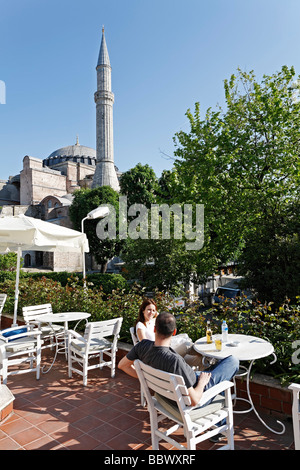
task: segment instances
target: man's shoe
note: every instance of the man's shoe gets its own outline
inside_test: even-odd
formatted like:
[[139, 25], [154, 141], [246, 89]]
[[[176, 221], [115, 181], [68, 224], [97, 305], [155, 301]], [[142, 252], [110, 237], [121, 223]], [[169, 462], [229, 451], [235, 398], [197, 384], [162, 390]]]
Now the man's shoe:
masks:
[[209, 440], [214, 443], [217, 443], [227, 438], [226, 437], [226, 436], [220, 433], [218, 434], [217, 434], [211, 437]]

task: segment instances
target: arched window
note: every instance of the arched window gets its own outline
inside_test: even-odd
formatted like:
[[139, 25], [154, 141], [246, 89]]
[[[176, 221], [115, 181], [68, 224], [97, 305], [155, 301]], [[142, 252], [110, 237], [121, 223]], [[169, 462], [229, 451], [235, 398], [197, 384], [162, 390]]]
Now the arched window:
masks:
[[27, 267], [31, 267], [31, 255], [27, 253], [24, 258], [24, 266]]

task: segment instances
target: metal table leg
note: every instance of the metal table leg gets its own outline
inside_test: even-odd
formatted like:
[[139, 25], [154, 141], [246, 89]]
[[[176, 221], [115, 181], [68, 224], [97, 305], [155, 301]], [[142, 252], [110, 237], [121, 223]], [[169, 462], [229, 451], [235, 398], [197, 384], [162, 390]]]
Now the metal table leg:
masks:
[[[278, 422], [282, 428], [282, 430], [281, 431], [277, 431], [268, 426], [260, 416], [254, 405], [251, 397], [250, 388], [250, 379], [251, 371], [254, 361], [253, 359], [250, 363], [248, 370], [247, 368], [242, 366], [246, 371], [245, 373], [238, 375], [246, 375], [246, 379], [247, 393], [248, 399], [239, 398], [235, 398], [235, 400], [242, 400], [248, 402], [251, 406], [251, 408], [247, 410], [243, 411], [232, 411], [235, 413], [246, 413], [252, 410], [253, 410], [257, 417], [261, 422], [264, 426], [272, 432], [280, 435], [284, 433], [285, 432], [285, 428], [284, 424], [280, 421], [276, 420], [277, 424]], [[270, 365], [276, 362], [277, 360], [275, 353], [272, 353], [274, 359], [270, 364]], [[235, 390], [236, 392], [236, 386], [234, 386]], [[234, 383], [235, 385], [235, 380]]]

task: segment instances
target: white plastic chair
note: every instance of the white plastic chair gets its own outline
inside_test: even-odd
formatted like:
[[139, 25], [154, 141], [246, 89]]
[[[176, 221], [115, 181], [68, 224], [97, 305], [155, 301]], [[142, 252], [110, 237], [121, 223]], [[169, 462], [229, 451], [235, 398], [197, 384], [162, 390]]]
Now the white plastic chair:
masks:
[[[192, 407], [189, 395], [183, 379], [181, 376], [155, 369], [145, 364], [138, 360], [133, 362], [147, 401], [151, 427], [152, 450], [159, 450], [159, 441], [163, 440], [182, 450], [195, 450], [197, 444], [212, 437], [214, 435], [220, 433], [224, 434], [227, 438], [227, 444], [219, 449], [234, 449], [233, 413], [232, 411], [231, 388], [234, 384], [228, 381], [224, 381], [212, 387], [203, 393], [201, 401], [197, 407]], [[187, 446], [185, 447], [169, 436], [182, 426]], [[167, 417], [176, 424], [164, 431], [159, 429], [159, 422]], [[209, 400], [212, 400], [211, 404], [205, 405]], [[221, 392], [225, 392], [225, 397], [220, 395]], [[219, 423], [223, 420], [226, 420], [224, 424]], [[155, 392], [153, 396], [151, 390]], [[165, 422], [163, 427], [166, 428]], [[201, 408], [198, 407], [204, 404]]]
[[[135, 332], [135, 327], [130, 327], [130, 332], [133, 344], [134, 345], [136, 345], [139, 341], [139, 340]], [[142, 386], [141, 388], [141, 404], [144, 408], [146, 405], [147, 404], [144, 396]]]
[[293, 422], [294, 442], [295, 446], [295, 450], [300, 450], [300, 403], [299, 399], [300, 385], [298, 384], [293, 383], [288, 387], [293, 393], [292, 415]]
[[[111, 367], [111, 377], [115, 377], [115, 371], [117, 347], [117, 340], [118, 340], [123, 318], [119, 318], [103, 321], [87, 323], [83, 337], [73, 330], [68, 330], [68, 369], [69, 377], [72, 377], [72, 372], [74, 371], [83, 377], [83, 385], [87, 386], [88, 371], [92, 369], [99, 368], [106, 366]], [[90, 364], [89, 360], [96, 357], [99, 357], [99, 363]], [[108, 361], [104, 361], [103, 354], [107, 355], [111, 359]], [[77, 367], [73, 367], [73, 363], [77, 363]], [[78, 364], [82, 368], [78, 370]]]
[[[2, 376], [3, 382], [6, 385], [8, 375], [14, 375], [36, 371], [36, 379], [40, 379], [41, 347], [41, 332], [38, 330], [32, 330], [23, 325], [24, 326], [12, 327], [1, 331], [0, 338], [0, 376]], [[30, 366], [26, 368], [19, 368], [13, 367], [13, 370], [9, 371], [10, 366], [20, 366], [25, 364]]]

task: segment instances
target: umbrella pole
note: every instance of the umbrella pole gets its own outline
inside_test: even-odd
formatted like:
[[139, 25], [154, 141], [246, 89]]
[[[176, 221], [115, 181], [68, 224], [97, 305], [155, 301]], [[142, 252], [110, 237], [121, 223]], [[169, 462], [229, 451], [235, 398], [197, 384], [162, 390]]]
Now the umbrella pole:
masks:
[[18, 247], [17, 256], [17, 261], [16, 280], [15, 289], [14, 308], [14, 313], [13, 322], [12, 326], [14, 327], [18, 326], [17, 321], [17, 309], [18, 305], [19, 289], [19, 281], [20, 267], [21, 251], [21, 247]]

